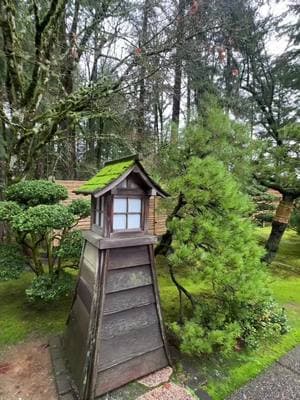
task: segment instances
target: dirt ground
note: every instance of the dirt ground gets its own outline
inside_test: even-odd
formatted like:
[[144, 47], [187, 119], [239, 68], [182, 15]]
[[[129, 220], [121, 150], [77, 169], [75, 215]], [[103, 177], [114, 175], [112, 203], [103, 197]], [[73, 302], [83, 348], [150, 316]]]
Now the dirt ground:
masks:
[[57, 400], [55, 385], [52, 374], [51, 362], [47, 342], [40, 340], [33, 340], [11, 347], [3, 353], [0, 354], [0, 400]]

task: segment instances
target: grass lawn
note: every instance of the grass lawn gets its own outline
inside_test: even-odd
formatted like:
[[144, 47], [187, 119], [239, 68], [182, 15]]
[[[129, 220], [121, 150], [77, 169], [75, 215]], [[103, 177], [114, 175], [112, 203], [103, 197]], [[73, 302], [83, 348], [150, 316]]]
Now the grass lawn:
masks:
[[[300, 236], [292, 231], [287, 231], [284, 236], [278, 256], [270, 268], [271, 285], [273, 289], [275, 298], [285, 307], [288, 313], [291, 329], [289, 333], [281, 337], [277, 342], [264, 345], [256, 351], [237, 353], [229, 359], [225, 360], [218, 357], [207, 359], [202, 359], [197, 363], [199, 375], [207, 380], [206, 389], [214, 400], [224, 399], [236, 389], [258, 374], [282, 355], [295, 346], [300, 343]], [[57, 303], [45, 306], [34, 306], [28, 303], [25, 296], [25, 290], [34, 275], [25, 272], [20, 280], [0, 283], [0, 351], [4, 349], [6, 345], [14, 344], [32, 336], [43, 336], [58, 333], [63, 331], [70, 305], [71, 297]], [[159, 275], [162, 303], [166, 319], [171, 319], [177, 315], [177, 293], [166, 273], [159, 266]], [[192, 282], [186, 278], [182, 278], [181, 282], [193, 293], [199, 293], [203, 289], [198, 282]], [[268, 228], [259, 230], [259, 234], [263, 240], [268, 233]]]
[[67, 314], [70, 307], [71, 297], [50, 305], [39, 306], [28, 303], [25, 294], [25, 290], [29, 285], [33, 277], [32, 273], [27, 272], [22, 274], [21, 279], [0, 283], [0, 352], [5, 345], [14, 344], [23, 340], [32, 335], [38, 336], [60, 332], [63, 330]]

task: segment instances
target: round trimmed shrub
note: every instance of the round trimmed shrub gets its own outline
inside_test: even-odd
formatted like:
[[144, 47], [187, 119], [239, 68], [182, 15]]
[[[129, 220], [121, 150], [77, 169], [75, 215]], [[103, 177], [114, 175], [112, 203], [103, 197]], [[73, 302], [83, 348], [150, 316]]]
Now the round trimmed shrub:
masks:
[[0, 221], [10, 222], [13, 216], [17, 214], [22, 212], [22, 209], [16, 202], [12, 201], [0, 201]]
[[82, 232], [78, 230], [73, 230], [75, 231], [68, 232], [65, 236], [62, 241], [59, 249], [57, 252], [58, 256], [64, 260], [78, 260], [79, 263], [83, 242], [83, 237]]
[[47, 302], [51, 302], [65, 297], [69, 297], [74, 287], [74, 281], [73, 277], [69, 273], [62, 272], [58, 275], [53, 275], [45, 274], [35, 277], [32, 282], [30, 287], [26, 290], [26, 294], [30, 301], [34, 302], [38, 301]]
[[12, 185], [7, 188], [5, 192], [6, 196], [8, 200], [14, 201], [27, 207], [31, 206], [35, 206], [41, 204], [54, 204], [68, 197], [68, 193], [65, 187], [46, 180], [32, 180], [30, 181], [22, 181]]
[[79, 199], [77, 199], [72, 201], [68, 208], [72, 214], [81, 218], [86, 218], [90, 215], [91, 211], [91, 205], [89, 200]]
[[19, 232], [28, 232], [43, 233], [50, 229], [61, 229], [72, 226], [75, 220], [74, 215], [63, 205], [55, 204], [57, 205], [40, 205], [26, 209], [25, 211], [16, 215], [12, 219], [12, 228]]

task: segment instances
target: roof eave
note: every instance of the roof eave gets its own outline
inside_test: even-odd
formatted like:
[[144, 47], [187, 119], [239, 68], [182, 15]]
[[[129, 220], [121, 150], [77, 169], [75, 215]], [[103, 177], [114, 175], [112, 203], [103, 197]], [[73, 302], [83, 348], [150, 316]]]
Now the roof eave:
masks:
[[[136, 169], [136, 171], [141, 175], [143, 180], [155, 191], [157, 195], [163, 198], [171, 196], [167, 192], [162, 189], [149, 175], [145, 170], [138, 158], [138, 156], [134, 156], [135, 158], [135, 162], [132, 166], [116, 179], [112, 181], [102, 189], [97, 189], [89, 191], [74, 190], [73, 192], [77, 194], [88, 195], [94, 195], [96, 198], [103, 195], [112, 189], [116, 186], [122, 181], [132, 172]], [[106, 163], [109, 164], [110, 162]]]

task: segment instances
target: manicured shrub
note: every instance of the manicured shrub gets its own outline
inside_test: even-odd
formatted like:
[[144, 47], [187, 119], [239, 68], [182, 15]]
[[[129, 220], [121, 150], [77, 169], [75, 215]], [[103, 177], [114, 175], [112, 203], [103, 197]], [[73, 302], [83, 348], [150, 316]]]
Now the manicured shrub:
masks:
[[53, 275], [45, 274], [35, 277], [30, 287], [26, 290], [26, 294], [30, 301], [37, 301], [48, 302], [52, 301], [57, 300], [63, 297], [70, 296], [71, 292], [74, 287], [74, 278], [70, 274], [66, 273], [62, 273], [59, 275]]
[[26, 293], [31, 298], [49, 301], [55, 299], [68, 292], [68, 278], [64, 273], [64, 268], [78, 268], [82, 242], [82, 233], [72, 231], [81, 219], [87, 217], [90, 213], [90, 203], [85, 200], [75, 200], [69, 205], [58, 204], [59, 201], [67, 197], [67, 190], [62, 186], [46, 181], [24, 181], [10, 186], [6, 191], [7, 201], [0, 202], [0, 220], [8, 225], [9, 239], [13, 239], [21, 245], [25, 254], [29, 254], [28, 264], [37, 277]]
[[53, 183], [49, 181], [43, 180], [36, 180], [30, 181], [22, 181], [12, 185], [7, 188], [5, 192], [7, 199], [14, 201], [27, 207], [31, 206], [35, 206], [41, 204], [53, 204], [58, 203], [58, 201], [66, 199], [68, 196], [67, 190], [64, 186]]
[[12, 279], [18, 279], [21, 274], [24, 270], [28, 264], [26, 258], [23, 256], [21, 247], [17, 245], [7, 244], [0, 244], [0, 281], [6, 281]]
[[67, 207], [63, 205], [55, 204], [57, 205], [39, 205], [34, 207], [30, 207], [22, 212], [15, 215], [12, 219], [12, 228], [17, 231], [23, 233], [30, 232], [43, 234], [50, 230], [55, 229], [59, 230], [60, 229], [71, 227], [75, 220], [73, 214], [69, 211]]
[[72, 201], [68, 208], [72, 214], [81, 218], [85, 218], [89, 216], [91, 212], [91, 202], [88, 200], [81, 199], [77, 199]]
[[79, 261], [79, 260], [81, 253], [83, 242], [83, 237], [82, 232], [78, 230], [74, 230], [69, 232], [65, 235], [57, 252], [57, 255], [63, 260], [69, 261], [71, 260], [75, 260]]
[[14, 216], [22, 212], [22, 209], [16, 202], [12, 201], [1, 201], [0, 204], [0, 221], [7, 222], [11, 222], [13, 216]]

